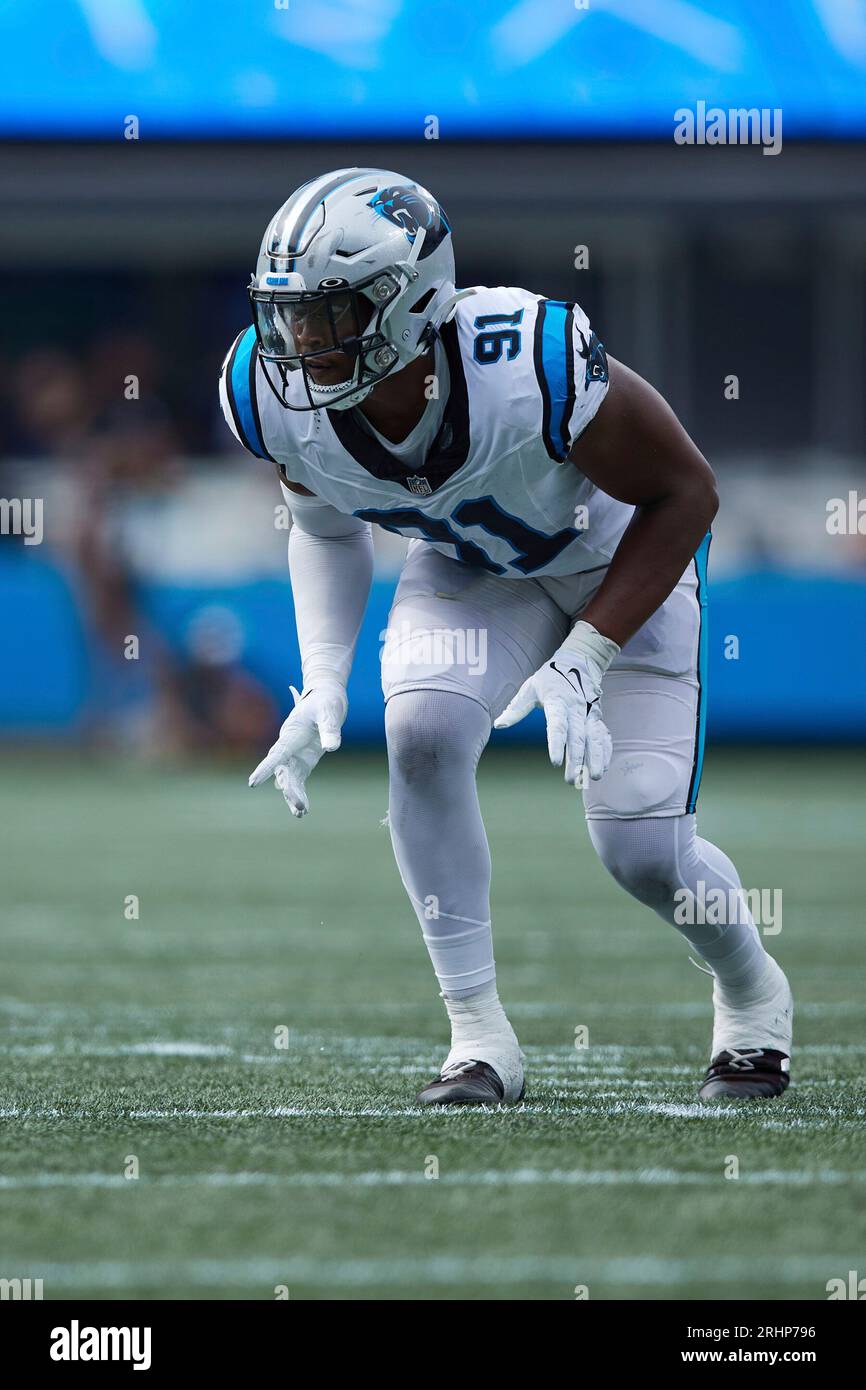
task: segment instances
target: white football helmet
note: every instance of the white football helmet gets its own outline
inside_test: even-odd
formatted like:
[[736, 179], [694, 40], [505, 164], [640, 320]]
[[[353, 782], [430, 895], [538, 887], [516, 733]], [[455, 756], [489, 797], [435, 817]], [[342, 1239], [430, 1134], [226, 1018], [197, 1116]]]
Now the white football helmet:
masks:
[[[424, 353], [462, 295], [455, 292], [451, 229], [442, 208], [422, 186], [391, 170], [349, 168], [327, 173], [301, 186], [279, 209], [266, 230], [249, 290], [262, 367], [280, 403], [289, 409], [347, 408], [361, 402], [377, 382]], [[291, 388], [289, 373], [299, 372], [305, 389], [302, 402]]]

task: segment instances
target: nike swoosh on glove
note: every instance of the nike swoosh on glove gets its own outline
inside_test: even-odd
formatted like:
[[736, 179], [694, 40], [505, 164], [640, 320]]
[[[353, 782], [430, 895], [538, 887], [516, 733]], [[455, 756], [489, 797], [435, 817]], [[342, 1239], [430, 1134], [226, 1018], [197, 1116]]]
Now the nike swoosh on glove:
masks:
[[560, 766], [565, 758], [565, 781], [574, 786], [585, 785], [581, 770], [585, 765], [592, 780], [599, 780], [610, 765], [613, 741], [601, 715], [600, 702], [602, 677], [620, 649], [615, 642], [599, 634], [591, 624], [580, 621], [547, 663], [524, 683], [512, 701], [494, 723], [495, 728], [507, 728], [520, 721], [535, 708], [542, 707], [546, 718], [549, 757], [554, 766]]
[[346, 717], [348, 704], [344, 687], [338, 682], [323, 682], [301, 695], [294, 687], [290, 687], [295, 703], [293, 709], [281, 727], [278, 739], [248, 779], [252, 788], [273, 776], [292, 814], [297, 817], [305, 816], [310, 809], [305, 783], [325, 752], [337, 751], [341, 743], [341, 729]]

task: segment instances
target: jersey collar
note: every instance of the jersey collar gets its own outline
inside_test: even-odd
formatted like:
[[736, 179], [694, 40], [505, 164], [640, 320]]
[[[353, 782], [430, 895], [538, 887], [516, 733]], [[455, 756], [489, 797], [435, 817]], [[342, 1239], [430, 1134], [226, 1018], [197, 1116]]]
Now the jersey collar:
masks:
[[397, 483], [412, 495], [418, 495], [418, 477], [425, 481], [431, 493], [435, 492], [466, 463], [470, 444], [468, 395], [456, 325], [453, 320], [438, 330], [445, 351], [449, 369], [450, 387], [442, 421], [419, 474], [391, 453], [358, 423], [354, 410], [327, 410], [327, 417], [341, 445], [367, 472], [381, 481]]

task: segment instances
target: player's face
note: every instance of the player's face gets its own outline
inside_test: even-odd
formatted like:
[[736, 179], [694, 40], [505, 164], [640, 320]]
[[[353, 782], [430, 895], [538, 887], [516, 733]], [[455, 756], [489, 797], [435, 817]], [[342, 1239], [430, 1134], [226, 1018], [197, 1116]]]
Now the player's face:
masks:
[[374, 307], [361, 296], [331, 293], [328, 297], [286, 306], [287, 324], [298, 353], [315, 355], [307, 358], [306, 366], [310, 376], [317, 385], [332, 385], [348, 380], [354, 368], [355, 356], [340, 349], [338, 344], [348, 339], [359, 337], [368, 325]]

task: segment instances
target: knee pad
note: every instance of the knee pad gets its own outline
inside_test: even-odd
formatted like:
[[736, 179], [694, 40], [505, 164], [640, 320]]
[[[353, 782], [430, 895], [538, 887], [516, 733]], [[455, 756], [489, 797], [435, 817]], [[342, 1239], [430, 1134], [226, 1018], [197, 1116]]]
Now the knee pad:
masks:
[[586, 817], [641, 818], [660, 811], [668, 811], [675, 815], [684, 812], [690, 768], [677, 753], [642, 747], [633, 751], [615, 743], [612, 761], [606, 773], [598, 782], [590, 782], [585, 791]]

